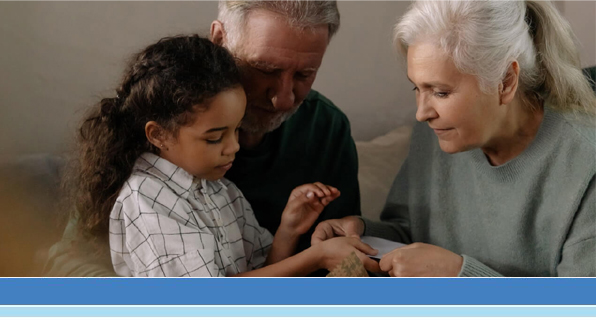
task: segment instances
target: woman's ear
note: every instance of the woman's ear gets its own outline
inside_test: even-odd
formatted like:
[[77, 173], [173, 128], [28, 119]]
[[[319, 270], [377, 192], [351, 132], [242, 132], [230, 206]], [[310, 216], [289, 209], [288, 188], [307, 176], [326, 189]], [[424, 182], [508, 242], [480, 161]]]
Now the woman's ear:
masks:
[[225, 29], [222, 22], [218, 20], [214, 20], [211, 25], [210, 31], [211, 41], [215, 44], [221, 46], [225, 46], [226, 34]]
[[519, 70], [519, 65], [517, 61], [513, 61], [510, 65], [504, 78], [502, 82], [499, 86], [500, 103], [501, 105], [510, 103], [515, 96], [516, 92], [518, 88], [519, 74], [520, 68]]
[[154, 145], [154, 146], [162, 151], [168, 151], [167, 142], [167, 133], [157, 122], [153, 121], [148, 121], [145, 126], [145, 131], [146, 137], [150, 143]]

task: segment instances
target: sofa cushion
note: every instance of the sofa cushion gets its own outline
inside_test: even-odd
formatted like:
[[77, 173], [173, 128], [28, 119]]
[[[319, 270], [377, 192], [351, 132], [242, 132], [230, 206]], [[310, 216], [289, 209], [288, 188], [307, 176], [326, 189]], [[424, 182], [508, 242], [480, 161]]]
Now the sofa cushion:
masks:
[[34, 155], [0, 160], [0, 202], [2, 206], [0, 217], [0, 259], [0, 276], [39, 276], [49, 247], [60, 238], [63, 227], [57, 217], [56, 206], [60, 197], [60, 176], [64, 161], [60, 157], [44, 154]]
[[358, 175], [360, 187], [362, 216], [372, 220], [378, 220], [393, 181], [407, 155], [409, 146], [412, 126], [403, 126], [395, 129], [384, 135], [367, 142], [357, 141], [356, 146], [358, 152], [359, 166], [359, 173]]

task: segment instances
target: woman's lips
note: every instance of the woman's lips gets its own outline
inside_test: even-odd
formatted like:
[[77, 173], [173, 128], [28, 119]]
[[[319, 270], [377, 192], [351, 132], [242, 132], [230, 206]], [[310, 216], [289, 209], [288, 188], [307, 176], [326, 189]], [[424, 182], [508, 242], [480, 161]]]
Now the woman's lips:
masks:
[[443, 129], [437, 129], [433, 128], [434, 131], [436, 135], [442, 135], [447, 133], [452, 130], [453, 130], [453, 128]]

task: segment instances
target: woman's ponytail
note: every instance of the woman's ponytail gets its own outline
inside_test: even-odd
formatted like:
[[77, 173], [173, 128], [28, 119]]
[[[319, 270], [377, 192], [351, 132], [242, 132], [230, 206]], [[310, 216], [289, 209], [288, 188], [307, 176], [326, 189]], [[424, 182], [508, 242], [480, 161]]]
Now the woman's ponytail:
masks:
[[540, 75], [543, 80], [542, 86], [536, 89], [551, 107], [557, 110], [585, 113], [592, 115], [596, 114], [596, 97], [581, 69], [579, 55], [576, 45], [577, 41], [568, 22], [563, 19], [552, 4], [547, 1], [526, 1], [526, 17], [537, 53], [537, 62]]

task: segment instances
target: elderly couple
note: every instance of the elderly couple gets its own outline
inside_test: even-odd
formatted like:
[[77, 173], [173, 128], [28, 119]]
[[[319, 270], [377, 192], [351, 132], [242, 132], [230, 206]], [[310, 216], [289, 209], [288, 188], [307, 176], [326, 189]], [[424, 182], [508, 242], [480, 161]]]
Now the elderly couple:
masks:
[[[288, 256], [342, 237], [350, 239], [348, 248], [355, 252], [369, 270], [399, 277], [432, 276], [596, 276], [596, 144], [594, 124], [596, 98], [580, 69], [572, 30], [549, 1], [442, 1], [414, 2], [395, 27], [394, 41], [407, 63], [407, 73], [416, 94], [418, 123], [414, 128], [409, 154], [392, 187], [379, 223], [360, 217], [357, 156], [347, 117], [324, 96], [310, 89], [328, 44], [339, 27], [339, 14], [335, 1], [221, 1], [218, 19], [211, 24], [211, 41], [229, 50], [239, 69], [239, 80], [246, 95], [246, 111], [238, 132], [239, 151], [225, 176], [237, 186], [253, 210], [232, 222], [247, 226], [256, 218], [251, 242], [244, 235], [242, 258], [246, 260], [271, 247], [268, 238], [258, 234], [275, 234], [286, 221], [292, 198], [299, 197], [320, 215], [308, 225]], [[110, 276], [115, 268], [119, 275], [152, 275], [135, 272], [130, 236], [121, 234], [117, 241], [127, 242], [115, 251], [113, 223], [110, 227], [111, 261], [108, 254], [94, 254], [96, 246], [79, 239], [77, 220], [71, 220], [63, 240], [52, 248], [46, 271], [49, 276]], [[387, 254], [378, 263], [366, 256], [375, 252], [357, 239], [364, 235], [380, 237], [407, 244]], [[170, 150], [158, 138], [153, 142], [147, 121], [147, 138], [162, 156]], [[234, 203], [220, 204], [215, 191], [206, 203], [222, 212]], [[145, 171], [158, 167], [158, 156], [145, 156]], [[136, 224], [112, 212], [111, 222], [121, 219], [123, 229]], [[232, 244], [224, 243], [214, 264], [224, 263], [221, 256]], [[221, 265], [222, 275], [234, 275], [233, 270]], [[220, 182], [219, 190], [236, 188]], [[126, 199], [118, 198], [117, 205], [126, 206]], [[293, 191], [299, 185], [306, 186], [302, 193]], [[173, 236], [163, 229], [159, 237]], [[245, 262], [244, 269], [257, 265]], [[176, 237], [184, 238], [184, 232], [177, 232]], [[174, 167], [160, 166], [164, 172]], [[144, 246], [152, 234], [138, 245]], [[235, 102], [232, 95], [224, 101]]]

